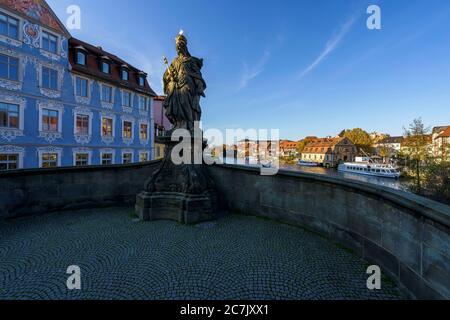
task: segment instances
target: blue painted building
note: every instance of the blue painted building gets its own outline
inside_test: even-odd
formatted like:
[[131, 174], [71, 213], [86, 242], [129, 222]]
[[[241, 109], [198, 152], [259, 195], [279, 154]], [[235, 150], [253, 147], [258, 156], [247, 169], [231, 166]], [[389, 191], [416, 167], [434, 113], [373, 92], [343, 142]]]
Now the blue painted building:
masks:
[[151, 160], [153, 155], [153, 125], [152, 105], [155, 94], [149, 86], [146, 74], [110, 53], [72, 37], [44, 0], [0, 0], [0, 170], [43, 167], [99, 165], [130, 163]]

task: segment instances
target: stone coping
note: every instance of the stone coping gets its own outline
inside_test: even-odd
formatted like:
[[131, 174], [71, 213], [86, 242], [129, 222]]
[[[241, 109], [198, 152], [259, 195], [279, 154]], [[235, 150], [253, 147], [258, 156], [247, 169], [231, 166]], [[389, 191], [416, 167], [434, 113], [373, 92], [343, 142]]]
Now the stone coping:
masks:
[[13, 170], [0, 172], [0, 179], [4, 177], [8, 178], [9, 177], [30, 176], [43, 174], [47, 175], [51, 174], [70, 173], [82, 172], [91, 171], [104, 171], [116, 169], [126, 169], [139, 168], [149, 166], [155, 166], [163, 160], [159, 159], [146, 162], [139, 163], [125, 164], [103, 165], [93, 165], [81, 167], [72, 166], [51, 168], [41, 168], [27, 169]]
[[[338, 185], [360, 192], [368, 193], [374, 196], [381, 197], [395, 204], [408, 209], [424, 217], [450, 228], [450, 206], [438, 202], [427, 198], [403, 191], [394, 189], [387, 187], [369, 183], [348, 179], [341, 177], [329, 176], [318, 174], [294, 171], [286, 170], [279, 170], [276, 176], [282, 176], [293, 177]], [[260, 168], [241, 165], [229, 164], [216, 164], [216, 166], [260, 174]], [[261, 176], [264, 177], [273, 177], [271, 176]]]

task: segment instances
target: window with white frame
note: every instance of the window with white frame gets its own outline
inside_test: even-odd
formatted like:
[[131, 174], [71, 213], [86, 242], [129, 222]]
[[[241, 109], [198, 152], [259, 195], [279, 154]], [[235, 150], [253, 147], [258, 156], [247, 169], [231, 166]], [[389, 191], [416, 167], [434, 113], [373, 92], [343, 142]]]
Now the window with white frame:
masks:
[[122, 163], [124, 164], [128, 164], [133, 162], [133, 153], [131, 152], [123, 152], [122, 155]]
[[0, 78], [1, 78], [14, 81], [18, 81], [19, 79], [19, 59], [17, 58], [2, 54], [0, 54]]
[[143, 140], [148, 140], [148, 124], [146, 123], [140, 123], [140, 139]]
[[59, 130], [59, 111], [50, 109], [43, 108], [42, 111], [42, 131], [53, 132], [58, 132]]
[[102, 91], [101, 92], [101, 100], [108, 103], [112, 103], [113, 102], [113, 98], [112, 93], [113, 88], [110, 86], [102, 84], [101, 87]]
[[58, 167], [59, 161], [59, 154], [57, 153], [42, 153], [41, 156], [41, 167], [44, 168], [49, 168]]
[[140, 110], [144, 111], [148, 111], [149, 107], [149, 101], [147, 97], [143, 96], [139, 96], [139, 106]]
[[20, 114], [20, 106], [15, 104], [5, 103], [0, 102], [0, 127], [16, 129], [19, 129], [20, 119], [19, 120]]
[[20, 155], [18, 154], [0, 154], [0, 171], [2, 171], [15, 170], [20, 168], [19, 164], [20, 159]]
[[102, 136], [105, 137], [112, 137], [114, 136], [114, 132], [113, 119], [111, 118], [106, 117], [102, 117]]
[[139, 157], [139, 161], [141, 162], [145, 162], [149, 161], [148, 154], [148, 152], [144, 151], [145, 152], [140, 152]]
[[75, 134], [82, 135], [89, 135], [90, 133], [90, 117], [89, 115], [81, 114], [76, 114], [75, 117], [76, 117], [75, 124]]
[[89, 154], [87, 153], [75, 153], [75, 166], [88, 166], [89, 164]]
[[122, 105], [126, 107], [132, 107], [132, 93], [128, 91], [122, 91]]
[[76, 95], [82, 97], [87, 97], [89, 96], [88, 91], [89, 93], [89, 80], [81, 77], [76, 77]]
[[2, 12], [0, 12], [0, 34], [7, 37], [18, 40], [19, 38], [19, 20], [8, 15]]
[[122, 137], [128, 139], [132, 139], [133, 137], [133, 123], [130, 121], [123, 121], [123, 126]]
[[47, 67], [42, 66], [42, 71], [42, 80], [41, 78], [42, 87], [48, 89], [54, 90], [58, 90], [58, 71]]
[[58, 46], [57, 45], [58, 41], [58, 37], [46, 31], [43, 31], [42, 34], [42, 49], [43, 49], [49, 52], [56, 54], [58, 50]]
[[104, 152], [106, 153], [101, 153], [101, 164], [104, 165], [112, 165], [113, 163], [113, 153], [109, 152]]

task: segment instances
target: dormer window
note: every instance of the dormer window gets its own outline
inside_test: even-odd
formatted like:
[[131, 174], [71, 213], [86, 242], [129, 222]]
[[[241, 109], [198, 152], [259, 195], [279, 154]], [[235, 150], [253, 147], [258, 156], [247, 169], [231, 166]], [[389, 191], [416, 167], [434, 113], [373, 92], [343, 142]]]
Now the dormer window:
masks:
[[104, 55], [102, 57], [101, 55], [99, 62], [100, 60], [100, 69], [103, 73], [108, 74], [112, 73], [111, 72], [111, 60], [108, 56]]
[[77, 51], [76, 56], [76, 63], [80, 65], [86, 65], [86, 55], [85, 53], [81, 51]]
[[139, 86], [144, 87], [145, 85], [145, 76], [143, 75], [139, 75], [138, 80]]
[[128, 81], [129, 79], [129, 73], [128, 69], [124, 66], [121, 69], [121, 79], [125, 81]]
[[111, 71], [110, 70], [111, 68], [109, 63], [105, 61], [102, 61], [101, 64], [101, 69], [103, 73], [110, 74]]
[[85, 48], [81, 46], [79, 46], [75, 48], [75, 60], [76, 64], [86, 66], [87, 62], [87, 52]]

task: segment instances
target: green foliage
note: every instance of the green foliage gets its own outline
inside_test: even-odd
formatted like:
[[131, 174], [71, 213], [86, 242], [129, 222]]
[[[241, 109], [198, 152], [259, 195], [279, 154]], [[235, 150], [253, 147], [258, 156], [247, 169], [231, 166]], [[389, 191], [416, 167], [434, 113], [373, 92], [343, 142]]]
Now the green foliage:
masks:
[[438, 162], [431, 162], [425, 167], [424, 172], [425, 178], [423, 187], [426, 193], [435, 200], [443, 202], [450, 203], [450, 161], [440, 161]]
[[369, 133], [360, 128], [354, 128], [354, 129], [342, 131], [340, 135], [341, 137], [345, 137], [352, 141], [358, 148], [363, 150], [367, 153], [372, 154], [373, 150], [372, 146], [373, 142]]
[[414, 178], [414, 184], [410, 185], [413, 192], [420, 193], [422, 192], [422, 182], [425, 177], [424, 174], [424, 169], [429, 161], [430, 159], [428, 150], [429, 140], [428, 133], [430, 129], [424, 126], [421, 118], [412, 120], [414, 121], [409, 125], [408, 129], [404, 129], [404, 134], [405, 138], [404, 145], [408, 150], [404, 155], [406, 158], [406, 168]]

